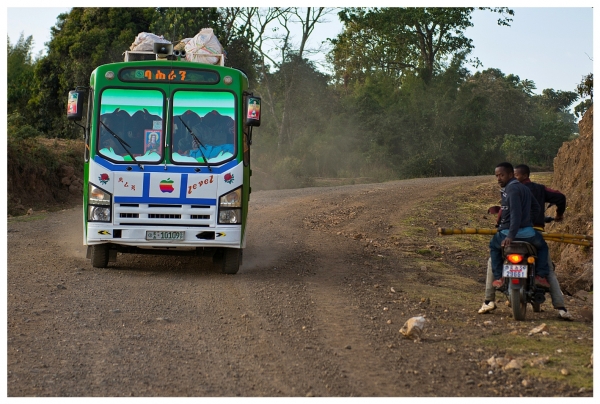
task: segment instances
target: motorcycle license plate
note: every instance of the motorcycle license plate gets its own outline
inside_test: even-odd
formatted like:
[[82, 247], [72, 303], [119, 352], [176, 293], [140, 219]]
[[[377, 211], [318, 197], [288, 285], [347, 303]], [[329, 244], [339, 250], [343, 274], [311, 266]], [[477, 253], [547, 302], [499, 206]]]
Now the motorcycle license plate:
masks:
[[513, 265], [505, 264], [503, 267], [503, 277], [518, 278], [526, 278], [527, 276], [527, 265]]
[[184, 231], [146, 231], [146, 240], [184, 240]]

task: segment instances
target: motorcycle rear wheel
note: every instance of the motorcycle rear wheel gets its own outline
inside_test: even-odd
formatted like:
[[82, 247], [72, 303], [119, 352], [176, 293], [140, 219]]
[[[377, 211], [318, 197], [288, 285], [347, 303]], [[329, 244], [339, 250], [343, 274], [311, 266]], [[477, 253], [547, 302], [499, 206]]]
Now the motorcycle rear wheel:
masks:
[[518, 321], [524, 321], [526, 316], [527, 304], [525, 297], [524, 288], [522, 285], [519, 289], [510, 289], [510, 297], [509, 295], [512, 310], [513, 312], [514, 319]]

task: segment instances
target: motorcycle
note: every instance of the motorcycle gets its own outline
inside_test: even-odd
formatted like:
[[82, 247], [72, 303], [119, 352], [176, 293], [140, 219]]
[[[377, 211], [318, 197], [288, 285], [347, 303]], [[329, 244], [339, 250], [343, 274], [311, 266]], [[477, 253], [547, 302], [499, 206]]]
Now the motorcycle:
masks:
[[[518, 321], [524, 321], [526, 317], [527, 305], [531, 304], [534, 312], [540, 312], [542, 303], [546, 300], [545, 294], [550, 290], [535, 284], [535, 272], [537, 256], [537, 251], [534, 246], [524, 241], [512, 241], [509, 246], [503, 248], [503, 268], [502, 275], [505, 280], [504, 283], [498, 290], [506, 295], [512, 310], [514, 319]], [[545, 223], [551, 222], [555, 219], [551, 217], [545, 217]]]
[[503, 248], [503, 253], [504, 261], [502, 274], [505, 280], [504, 284], [498, 290], [506, 295], [510, 303], [515, 320], [522, 321], [526, 318], [527, 305], [531, 304], [534, 312], [539, 312], [541, 304], [545, 301], [545, 294], [549, 289], [535, 285], [535, 265], [537, 257], [537, 252], [535, 246], [523, 241], [512, 241], [509, 246]]

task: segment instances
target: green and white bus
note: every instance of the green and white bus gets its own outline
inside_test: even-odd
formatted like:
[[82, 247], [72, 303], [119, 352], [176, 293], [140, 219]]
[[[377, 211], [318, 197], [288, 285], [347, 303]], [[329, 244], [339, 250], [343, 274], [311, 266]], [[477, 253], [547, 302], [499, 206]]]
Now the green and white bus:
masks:
[[252, 142], [252, 127], [260, 125], [260, 98], [248, 92], [248, 79], [242, 71], [227, 67], [186, 61], [184, 51], [172, 51], [172, 45], [156, 44], [153, 52], [125, 52], [125, 62], [108, 64], [97, 67], [91, 74], [89, 87], [79, 87], [68, 95], [67, 118], [73, 121], [82, 121], [84, 102], [87, 98], [87, 118], [83, 127], [85, 134], [83, 213], [83, 240], [87, 248], [87, 256], [94, 267], [107, 267], [109, 262], [116, 262], [117, 253], [135, 253], [193, 255], [210, 255], [224, 273], [237, 273], [240, 267], [245, 240], [250, 186], [250, 146]]

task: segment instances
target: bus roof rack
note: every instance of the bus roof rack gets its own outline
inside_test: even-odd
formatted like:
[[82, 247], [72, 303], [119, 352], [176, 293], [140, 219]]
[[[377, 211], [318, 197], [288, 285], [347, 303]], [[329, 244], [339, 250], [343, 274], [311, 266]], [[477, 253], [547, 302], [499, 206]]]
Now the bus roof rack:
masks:
[[[159, 59], [157, 54], [151, 51], [124, 51], [124, 61], [127, 62], [140, 61], [151, 60], [155, 60]], [[198, 57], [219, 58], [219, 64], [217, 65], [224, 66], [225, 58], [225, 54], [211, 54], [201, 53], [193, 53]], [[200, 61], [196, 63], [203, 64]], [[205, 63], [210, 65], [210, 63]]]

